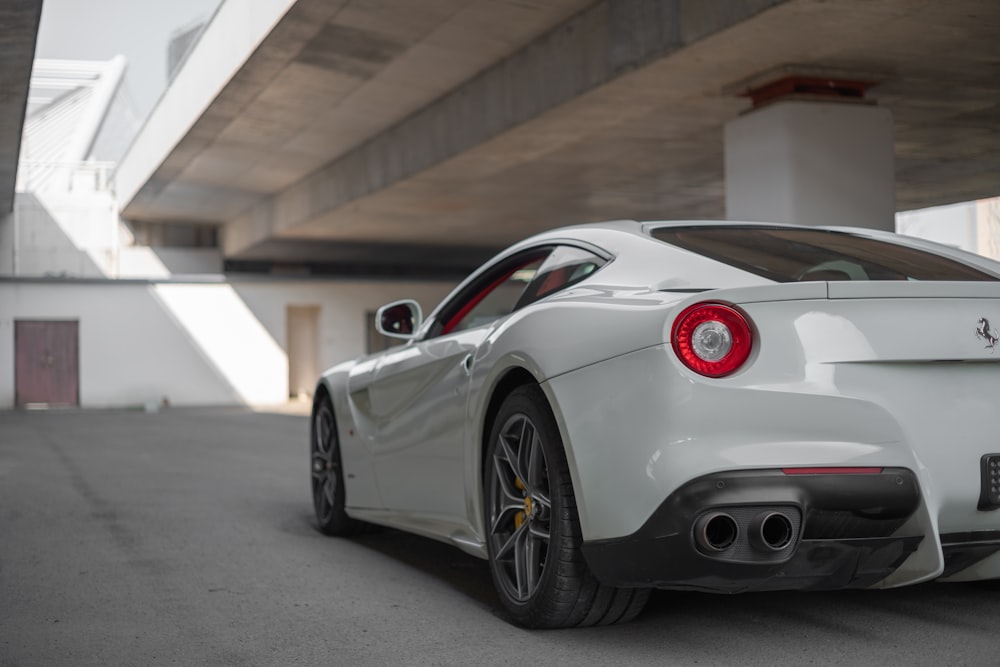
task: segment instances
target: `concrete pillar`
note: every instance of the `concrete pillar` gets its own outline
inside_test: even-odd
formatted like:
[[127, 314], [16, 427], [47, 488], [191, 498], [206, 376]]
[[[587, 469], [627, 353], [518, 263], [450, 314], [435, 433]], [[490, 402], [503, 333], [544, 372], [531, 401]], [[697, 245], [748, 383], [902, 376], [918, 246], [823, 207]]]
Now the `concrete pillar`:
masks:
[[822, 226], [854, 226], [894, 231], [895, 195], [891, 114], [886, 108], [857, 103], [787, 100], [776, 102], [750, 112], [729, 123], [725, 129], [726, 217], [731, 220], [764, 221]]

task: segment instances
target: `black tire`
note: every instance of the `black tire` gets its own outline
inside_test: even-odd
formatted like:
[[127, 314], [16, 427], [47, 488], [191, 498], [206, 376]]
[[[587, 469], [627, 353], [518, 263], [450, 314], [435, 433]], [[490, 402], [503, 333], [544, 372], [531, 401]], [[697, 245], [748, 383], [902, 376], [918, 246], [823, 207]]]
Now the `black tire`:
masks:
[[332, 403], [327, 395], [320, 396], [314, 406], [311, 424], [311, 485], [314, 510], [318, 529], [327, 535], [344, 536], [356, 534], [364, 527], [363, 523], [349, 517], [345, 511], [345, 494], [342, 464], [335, 418]]
[[542, 391], [535, 384], [516, 388], [503, 402], [490, 433], [484, 467], [484, 513], [489, 563], [494, 583], [502, 604], [515, 623], [530, 628], [557, 628], [611, 624], [630, 620], [641, 612], [651, 594], [649, 589], [618, 588], [601, 584], [590, 571], [581, 552], [582, 537], [574, 494], [562, 442], [553, 416]]

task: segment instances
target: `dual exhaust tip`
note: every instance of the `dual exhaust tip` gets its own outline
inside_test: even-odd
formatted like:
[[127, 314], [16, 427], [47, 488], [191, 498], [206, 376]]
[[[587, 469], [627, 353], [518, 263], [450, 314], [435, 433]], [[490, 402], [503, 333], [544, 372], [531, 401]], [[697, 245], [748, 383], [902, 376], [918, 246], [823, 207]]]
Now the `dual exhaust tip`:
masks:
[[[779, 511], [763, 511], [752, 518], [746, 527], [748, 541], [755, 550], [765, 553], [775, 553], [783, 550], [791, 544], [794, 538], [793, 522], [788, 515]], [[696, 521], [694, 530], [696, 542], [702, 549], [711, 553], [717, 553], [725, 551], [735, 544], [740, 534], [740, 525], [730, 514], [721, 511], [704, 514]]]

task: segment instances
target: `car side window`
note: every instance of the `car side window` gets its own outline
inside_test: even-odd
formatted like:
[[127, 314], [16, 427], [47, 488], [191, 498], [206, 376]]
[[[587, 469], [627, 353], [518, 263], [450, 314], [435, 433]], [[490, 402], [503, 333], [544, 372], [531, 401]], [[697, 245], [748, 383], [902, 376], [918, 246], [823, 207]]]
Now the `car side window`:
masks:
[[557, 246], [539, 267], [530, 283], [524, 291], [514, 309], [518, 309], [583, 280], [603, 266], [606, 260], [589, 251], [573, 246]]
[[524, 251], [501, 261], [465, 288], [448, 303], [443, 306], [427, 336], [429, 338], [486, 325], [529, 304], [586, 278], [606, 263], [605, 259], [591, 252], [578, 247], [566, 245], [550, 245]]
[[450, 303], [443, 307], [438, 322], [431, 331], [430, 337], [466, 330], [485, 325], [513, 311], [527, 286], [552, 250], [551, 246], [516, 255], [502, 262], [471, 284]]

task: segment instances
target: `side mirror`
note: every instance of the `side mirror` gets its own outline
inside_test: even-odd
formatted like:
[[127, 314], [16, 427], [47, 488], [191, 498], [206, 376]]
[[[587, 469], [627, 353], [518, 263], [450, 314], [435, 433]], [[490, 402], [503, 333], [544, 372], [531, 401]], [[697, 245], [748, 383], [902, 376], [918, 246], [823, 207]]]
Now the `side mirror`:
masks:
[[376, 328], [378, 332], [388, 337], [407, 340], [413, 339], [422, 322], [422, 312], [419, 304], [412, 300], [402, 300], [385, 305], [378, 309], [376, 316]]

